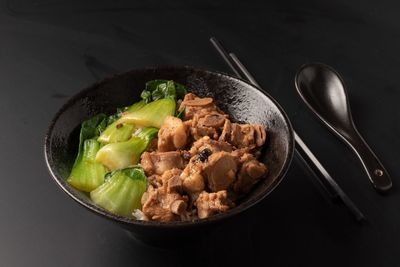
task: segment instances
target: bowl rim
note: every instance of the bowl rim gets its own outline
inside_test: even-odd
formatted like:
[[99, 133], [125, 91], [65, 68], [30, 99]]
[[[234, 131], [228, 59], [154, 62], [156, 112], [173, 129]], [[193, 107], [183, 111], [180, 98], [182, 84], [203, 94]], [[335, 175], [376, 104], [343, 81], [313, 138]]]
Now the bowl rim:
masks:
[[[78, 203], [96, 214], [116, 222], [126, 225], [142, 227], [173, 228], [177, 227], [181, 228], [214, 223], [234, 216], [249, 209], [258, 203], [271, 193], [280, 184], [287, 172], [291, 163], [294, 153], [295, 142], [294, 137], [294, 132], [289, 118], [284, 110], [281, 106], [273, 97], [263, 90], [251, 84], [245, 80], [220, 71], [212, 70], [186, 65], [157, 65], [143, 68], [134, 69], [124, 72], [113, 74], [84, 88], [72, 96], [61, 106], [52, 119], [46, 132], [44, 140], [44, 154], [46, 165], [51, 177], [62, 190], [66, 194]], [[66, 184], [63, 178], [56, 173], [52, 168], [53, 162], [50, 155], [50, 142], [53, 129], [59, 117], [74, 103], [88, 92], [98, 87], [98, 86], [111, 80], [130, 73], [136, 73], [148, 71], [154, 71], [161, 69], [176, 69], [188, 70], [223, 76], [245, 84], [257, 93], [261, 94], [269, 98], [278, 109], [284, 119], [284, 121], [288, 128], [289, 139], [288, 150], [288, 154], [282, 167], [280, 172], [274, 182], [270, 185], [269, 190], [258, 196], [249, 200], [244, 206], [233, 208], [226, 212], [214, 215], [204, 219], [197, 219], [190, 221], [182, 221], [164, 222], [139, 220], [113, 214], [102, 208], [87, 202], [74, 193]]]

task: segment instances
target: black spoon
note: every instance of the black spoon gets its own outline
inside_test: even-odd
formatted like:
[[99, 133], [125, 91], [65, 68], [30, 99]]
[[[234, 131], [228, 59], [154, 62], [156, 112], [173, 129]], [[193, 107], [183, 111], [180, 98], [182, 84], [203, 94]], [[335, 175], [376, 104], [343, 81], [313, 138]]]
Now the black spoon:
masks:
[[295, 85], [298, 93], [307, 106], [313, 111], [325, 125], [353, 149], [361, 161], [370, 180], [377, 191], [388, 191], [392, 186], [391, 179], [384, 167], [357, 130], [353, 121], [347, 94], [343, 80], [337, 72], [332, 68], [326, 65], [318, 63], [310, 63], [302, 66], [295, 76]]

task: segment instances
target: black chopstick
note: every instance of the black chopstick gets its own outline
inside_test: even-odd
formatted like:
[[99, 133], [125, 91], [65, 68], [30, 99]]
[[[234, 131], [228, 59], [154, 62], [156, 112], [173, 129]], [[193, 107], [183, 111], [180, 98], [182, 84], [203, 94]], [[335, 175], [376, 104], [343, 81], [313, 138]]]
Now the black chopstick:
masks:
[[[333, 200], [339, 198], [353, 215], [357, 221], [365, 220], [365, 216], [363, 214], [348, 196], [344, 192], [310, 150], [298, 135], [294, 132], [296, 144], [296, 153], [297, 155], [309, 170], [310, 169], [320, 184]], [[244, 78], [254, 85], [262, 90], [262, 88], [251, 74], [234, 53], [228, 53], [221, 43], [214, 37], [210, 37], [210, 41], [221, 56], [228, 65], [239, 78]]]

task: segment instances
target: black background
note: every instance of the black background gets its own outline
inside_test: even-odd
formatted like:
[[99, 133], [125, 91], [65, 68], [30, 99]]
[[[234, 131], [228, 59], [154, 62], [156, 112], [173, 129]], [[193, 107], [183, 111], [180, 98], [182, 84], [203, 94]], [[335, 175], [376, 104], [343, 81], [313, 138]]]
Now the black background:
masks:
[[[363, 1], [237, 1], [208, 0], [199, 2], [175, 1], [147, 1], [12, 0], [1, 2], [0, 27], [0, 112], [2, 120], [0, 135], [0, 167], [2, 171], [0, 187], [0, 266], [174, 266], [200, 264], [204, 266], [262, 265], [267, 266], [400, 266], [400, 200], [399, 189], [400, 111], [399, 107], [400, 89], [400, 30], [399, 5], [385, 1], [370, 3]], [[258, 80], [285, 108], [296, 130], [347, 193], [367, 216], [368, 222], [363, 225], [357, 224], [343, 207], [330, 202], [295, 159], [282, 184], [264, 201], [236, 220], [224, 225], [217, 235], [211, 235], [194, 246], [184, 246], [178, 249], [158, 249], [141, 244], [115, 225], [86, 211], [61, 191], [51, 179], [46, 169], [43, 153], [44, 133], [53, 115], [68, 98], [90, 84], [112, 73], [157, 64], [191, 65], [228, 72], [229, 70], [210, 45], [208, 38], [213, 35], [220, 39], [239, 56]], [[393, 178], [394, 188], [388, 196], [381, 196], [374, 191], [354, 154], [322, 126], [301, 102], [294, 89], [294, 74], [301, 64], [314, 61], [324, 62], [336, 68], [343, 76], [347, 84], [354, 117], [359, 129], [381, 159]]]

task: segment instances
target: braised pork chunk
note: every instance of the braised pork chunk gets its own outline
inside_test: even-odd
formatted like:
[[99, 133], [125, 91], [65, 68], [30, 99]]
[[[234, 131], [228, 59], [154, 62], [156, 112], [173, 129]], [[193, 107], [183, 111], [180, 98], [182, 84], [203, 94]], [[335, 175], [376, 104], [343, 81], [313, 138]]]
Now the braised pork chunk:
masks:
[[264, 144], [266, 140], [266, 132], [264, 126], [257, 124], [241, 124], [232, 122], [229, 117], [216, 106], [213, 99], [209, 97], [202, 98], [190, 93], [185, 96], [178, 109], [184, 112], [183, 119], [167, 116], [158, 133], [157, 150], [152, 147], [152, 151], [143, 153], [141, 157], [141, 164], [149, 178], [149, 185], [147, 191], [142, 197], [143, 213], [146, 220], [165, 221], [203, 219], [218, 213], [225, 212], [235, 206], [234, 200], [230, 195], [239, 196], [248, 193], [251, 189], [267, 172], [267, 167], [256, 158], [257, 152]]
[[160, 152], [171, 151], [184, 148], [188, 140], [188, 126], [183, 123], [181, 119], [172, 116], [168, 116], [164, 121], [164, 122], [158, 133], [158, 149]]
[[226, 189], [222, 191], [219, 191], [214, 193], [202, 192], [199, 196], [196, 201], [196, 206], [198, 210], [198, 216], [200, 219], [209, 217], [209, 216], [229, 210], [230, 208], [234, 206], [233, 202], [231, 202], [228, 198]]
[[146, 175], [154, 175], [152, 174], [162, 175], [166, 171], [174, 168], [183, 169], [184, 165], [183, 159], [181, 155], [178, 151], [172, 151], [168, 152], [144, 152], [141, 157], [141, 165], [145, 171]]

